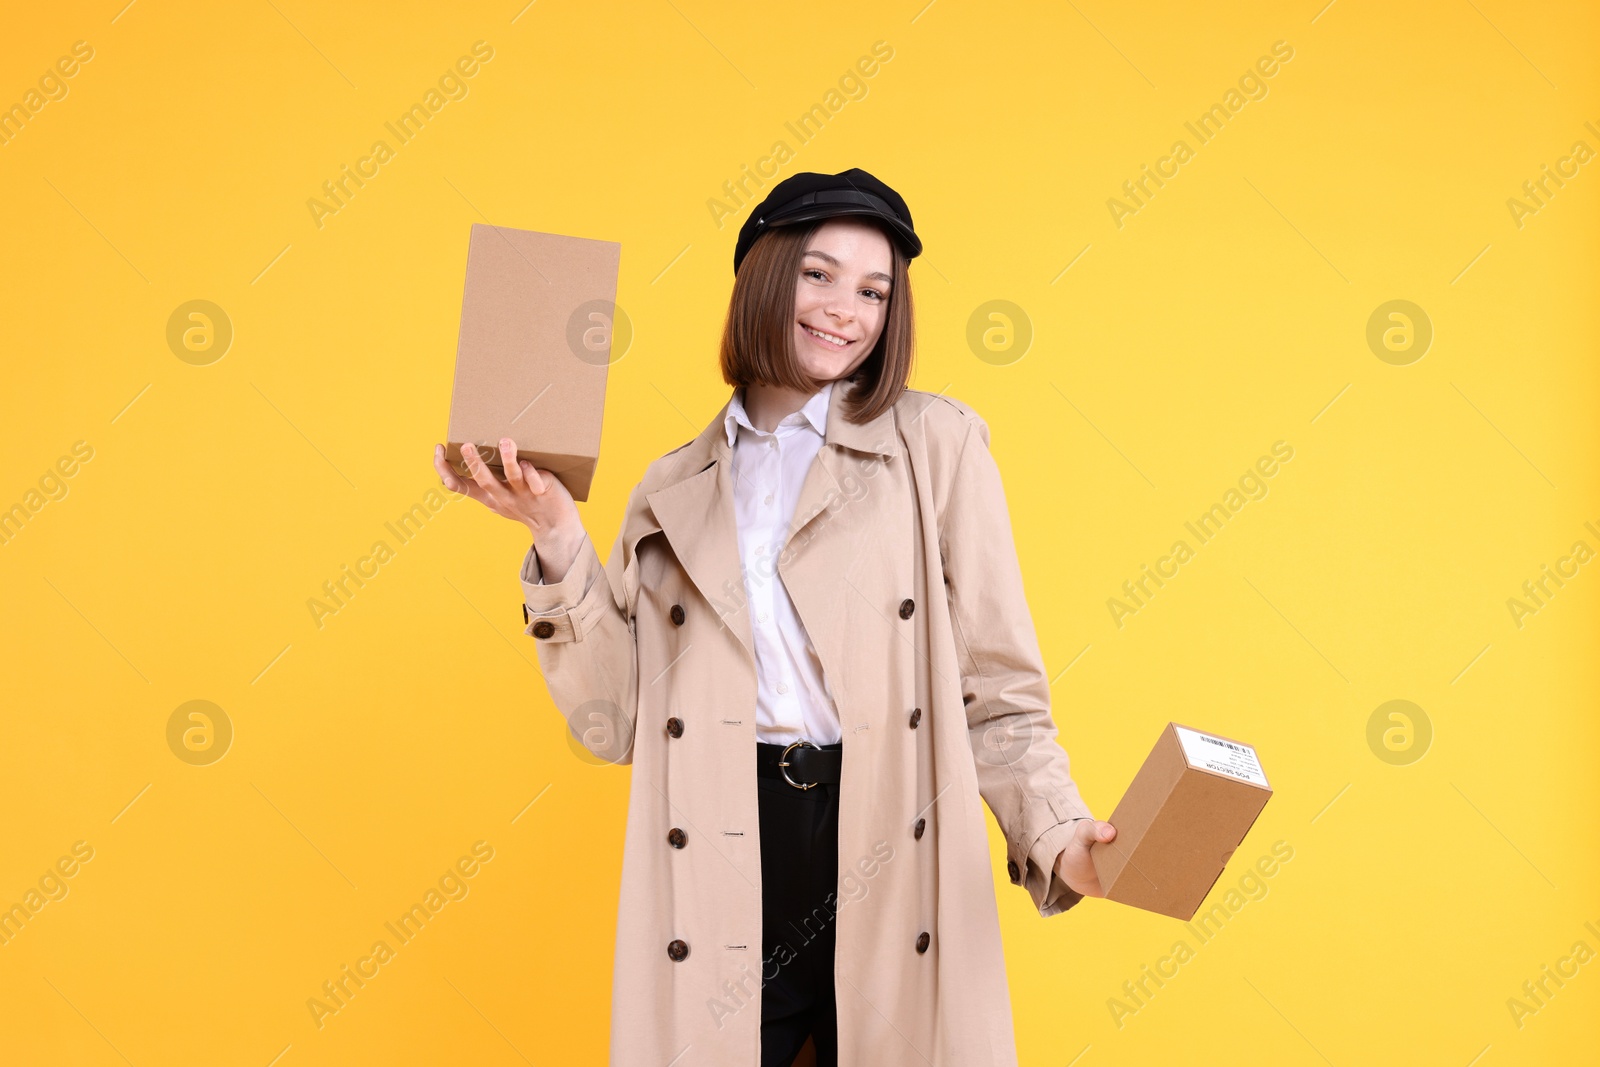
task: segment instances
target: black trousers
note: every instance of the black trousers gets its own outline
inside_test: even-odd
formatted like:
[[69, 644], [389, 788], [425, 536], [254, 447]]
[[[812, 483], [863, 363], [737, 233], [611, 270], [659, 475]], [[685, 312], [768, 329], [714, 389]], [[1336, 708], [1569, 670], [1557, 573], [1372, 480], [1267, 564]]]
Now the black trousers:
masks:
[[790, 1067], [809, 1035], [814, 1039], [818, 1067], [837, 1067], [838, 1049], [834, 974], [838, 854], [838, 783], [821, 783], [803, 791], [781, 780], [758, 778], [759, 808], [763, 893], [761, 1067]]

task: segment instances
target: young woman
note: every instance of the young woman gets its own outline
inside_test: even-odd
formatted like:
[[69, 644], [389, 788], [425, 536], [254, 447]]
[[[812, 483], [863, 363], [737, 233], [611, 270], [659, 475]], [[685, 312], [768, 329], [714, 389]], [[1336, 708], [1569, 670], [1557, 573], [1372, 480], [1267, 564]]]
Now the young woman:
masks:
[[611, 1063], [787, 1067], [811, 1037], [819, 1064], [1015, 1067], [1016, 1057], [981, 795], [1004, 834], [1009, 881], [1025, 888], [1041, 915], [1054, 915], [1101, 891], [1088, 848], [1115, 835], [1083, 803], [1049, 712], [1049, 687], [1022, 586], [1001, 480], [988, 448], [988, 424], [961, 401], [907, 388], [914, 344], [908, 261], [922, 250], [903, 199], [856, 168], [836, 175], [798, 174], [778, 184], [741, 229], [720, 365], [734, 393], [699, 436], [652, 462], [633, 491], [610, 559], [603, 567], [566, 488], [503, 441], [504, 484], [469, 450], [470, 483], [455, 477], [440, 446], [434, 461], [444, 485], [528, 526], [534, 539], [520, 571], [529, 625], [552, 699], [589, 753], [633, 767], [614, 967]]

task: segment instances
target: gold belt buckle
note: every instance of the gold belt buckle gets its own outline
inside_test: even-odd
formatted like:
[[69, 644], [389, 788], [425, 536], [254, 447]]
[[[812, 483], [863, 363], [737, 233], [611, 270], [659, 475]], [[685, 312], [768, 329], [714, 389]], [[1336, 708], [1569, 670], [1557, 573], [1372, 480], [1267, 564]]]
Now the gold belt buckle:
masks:
[[791, 786], [803, 790], [807, 790], [820, 783], [800, 783], [791, 778], [788, 771], [789, 763], [787, 757], [794, 748], [804, 746], [820, 751], [820, 747], [808, 740], [802, 739], [790, 744], [783, 750], [778, 765], [784, 778]]

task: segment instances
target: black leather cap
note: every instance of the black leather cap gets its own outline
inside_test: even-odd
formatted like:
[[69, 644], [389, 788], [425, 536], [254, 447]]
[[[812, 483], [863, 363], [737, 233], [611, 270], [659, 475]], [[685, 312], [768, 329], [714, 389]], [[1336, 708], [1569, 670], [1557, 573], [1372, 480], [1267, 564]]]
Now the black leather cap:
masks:
[[883, 221], [909, 259], [921, 254], [922, 245], [913, 228], [911, 215], [903, 198], [891, 188], [864, 170], [853, 168], [834, 175], [806, 172], [795, 174], [778, 183], [752, 212], [740, 229], [734, 255], [734, 268], [736, 275], [740, 264], [757, 239], [771, 227], [818, 220], [843, 215], [865, 215]]

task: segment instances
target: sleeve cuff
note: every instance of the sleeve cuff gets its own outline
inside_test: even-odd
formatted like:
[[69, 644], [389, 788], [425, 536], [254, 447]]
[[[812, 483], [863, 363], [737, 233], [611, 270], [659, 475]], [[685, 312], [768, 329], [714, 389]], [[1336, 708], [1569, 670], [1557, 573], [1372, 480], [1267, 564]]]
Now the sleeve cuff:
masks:
[[1013, 882], [1026, 888], [1041, 916], [1047, 917], [1066, 911], [1084, 898], [1058, 877], [1055, 870], [1057, 861], [1071, 839], [1075, 823], [1085, 816], [1070, 819], [1052, 826], [1039, 835], [1025, 852], [1013, 845], [1013, 854], [1008, 861], [1008, 872]]
[[552, 584], [545, 584], [533, 545], [528, 548], [519, 576], [524, 596], [525, 634], [547, 643], [582, 641], [610, 600], [610, 586], [604, 579], [604, 569], [586, 532], [577, 556], [561, 580]]

